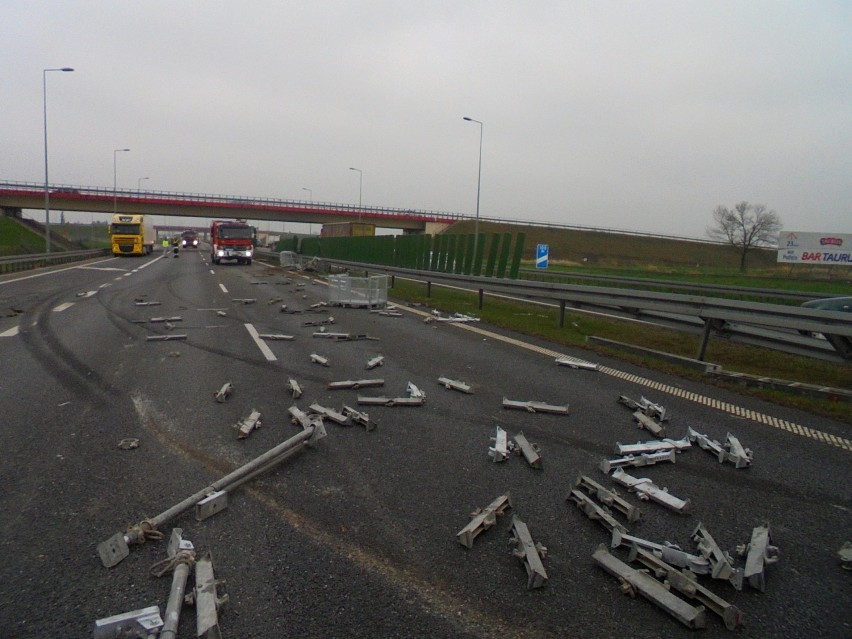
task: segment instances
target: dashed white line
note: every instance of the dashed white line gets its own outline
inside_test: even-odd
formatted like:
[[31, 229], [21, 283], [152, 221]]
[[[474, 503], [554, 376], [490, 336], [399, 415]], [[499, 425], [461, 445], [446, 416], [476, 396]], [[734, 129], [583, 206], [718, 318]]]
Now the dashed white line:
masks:
[[276, 361], [277, 357], [272, 352], [264, 341], [260, 338], [258, 333], [252, 324], [246, 323], [244, 325], [252, 338], [265, 357], [269, 361]]
[[219, 286], [222, 291], [227, 294], [228, 292], [227, 288], [222, 284], [220, 282]]
[[15, 326], [11, 328], [1, 333], [0, 332], [0, 337], [12, 337], [18, 334], [19, 332], [19, 326]]
[[66, 310], [74, 305], [74, 303], [72, 302], [65, 302], [67, 303], [63, 303], [52, 309], [53, 312], [57, 313]]

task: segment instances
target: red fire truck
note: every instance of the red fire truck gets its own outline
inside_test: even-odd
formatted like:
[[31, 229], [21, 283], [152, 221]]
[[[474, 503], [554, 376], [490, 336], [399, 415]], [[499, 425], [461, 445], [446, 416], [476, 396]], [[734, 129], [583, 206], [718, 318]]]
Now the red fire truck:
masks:
[[219, 264], [223, 260], [236, 260], [238, 264], [251, 264], [254, 251], [254, 244], [256, 229], [241, 220], [224, 221], [218, 220], [212, 223], [210, 232], [211, 250], [211, 261], [215, 264]]

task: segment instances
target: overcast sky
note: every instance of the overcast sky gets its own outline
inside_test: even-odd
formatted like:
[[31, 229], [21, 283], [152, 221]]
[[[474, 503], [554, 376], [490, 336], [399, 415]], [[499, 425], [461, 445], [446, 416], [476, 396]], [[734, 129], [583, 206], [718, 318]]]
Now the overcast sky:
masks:
[[47, 73], [50, 182], [112, 188], [114, 148], [132, 148], [118, 155], [118, 187], [153, 189], [229, 195], [307, 199], [329, 202], [358, 203], [359, 169], [363, 170], [363, 205], [475, 213], [480, 127], [462, 116], [483, 121], [481, 216], [636, 230], [703, 238], [714, 207], [749, 200], [775, 209], [789, 230], [852, 232], [852, 1], [835, 1], [498, 1], [217, 1], [2, 0], [0, 16], [0, 180], [44, 182], [42, 69], [71, 66], [74, 73]]

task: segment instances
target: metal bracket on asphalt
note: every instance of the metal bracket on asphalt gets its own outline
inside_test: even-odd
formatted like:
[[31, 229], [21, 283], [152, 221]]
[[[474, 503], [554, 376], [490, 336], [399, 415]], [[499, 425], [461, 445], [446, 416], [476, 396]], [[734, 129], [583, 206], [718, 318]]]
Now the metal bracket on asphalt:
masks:
[[547, 413], [567, 415], [569, 411], [569, 405], [553, 405], [542, 402], [534, 401], [520, 401], [510, 400], [504, 397], [502, 404], [503, 408], [512, 409], [525, 410], [532, 413]]
[[298, 425], [305, 429], [310, 428], [313, 424], [309, 415], [303, 411], [298, 406], [294, 405], [287, 409], [291, 416], [291, 421], [294, 425]]
[[601, 544], [593, 555], [594, 561], [607, 572], [620, 580], [622, 592], [634, 596], [637, 592], [657, 606], [661, 608], [689, 628], [704, 628], [706, 623], [704, 606], [694, 607], [680, 599], [666, 588], [658, 581], [646, 573], [632, 568], [611, 554], [604, 544]]
[[135, 306], [160, 306], [162, 302], [156, 301], [137, 301], [136, 303], [135, 301]]
[[637, 493], [640, 500], [651, 500], [656, 502], [679, 513], [686, 513], [690, 509], [691, 503], [689, 499], [683, 500], [670, 494], [667, 489], [661, 488], [657, 486], [648, 478], [636, 478], [626, 473], [618, 467], [610, 476], [618, 483]]
[[348, 425], [348, 419], [346, 415], [329, 408], [327, 408], [317, 403], [310, 404], [310, 409], [324, 418], [327, 418], [340, 425]]
[[148, 320], [151, 323], [163, 323], [170, 322], [181, 321], [184, 319], [178, 315], [174, 317], [153, 317]]
[[291, 394], [294, 399], [297, 399], [302, 396], [303, 392], [301, 387], [298, 382], [295, 378], [289, 378], [287, 387]]
[[370, 336], [366, 334], [356, 334], [337, 332], [318, 331], [313, 333], [313, 338], [322, 338], [340, 341], [362, 341], [364, 340], [379, 341], [379, 338]]
[[640, 509], [621, 497], [617, 493], [606, 488], [596, 482], [586, 475], [580, 475], [575, 482], [575, 487], [583, 489], [591, 495], [595, 497], [603, 504], [608, 507], [616, 510], [626, 517], [629, 523], [633, 523], [639, 520], [641, 516]]
[[442, 385], [447, 389], [456, 390], [468, 394], [472, 394], [472, 390], [470, 386], [462, 381], [454, 380], [444, 377], [438, 377], [438, 383]]
[[356, 402], [360, 405], [387, 406], [387, 407], [404, 406], [421, 406], [425, 403], [423, 397], [402, 397], [390, 398], [382, 396], [375, 397], [363, 396], [359, 395]]
[[595, 371], [599, 369], [598, 364], [570, 358], [560, 358], [556, 360], [556, 365], [565, 366], [576, 369], [591, 370]]
[[667, 420], [667, 413], [665, 408], [658, 404], [654, 403], [642, 396], [638, 402], [626, 396], [619, 396], [618, 402], [623, 404], [634, 411], [639, 410], [644, 414], [655, 419], [659, 422], [663, 422]]
[[328, 367], [329, 365], [329, 360], [325, 357], [322, 356], [315, 353], [311, 353], [310, 358], [312, 362]]
[[208, 552], [206, 555], [198, 559], [195, 565], [195, 584], [193, 593], [196, 610], [196, 636], [202, 639], [221, 639], [222, 635], [218, 623], [218, 609], [228, 601], [228, 595], [218, 596], [217, 588], [222, 582], [214, 577], [212, 557]]
[[743, 624], [743, 613], [736, 607], [701, 585], [694, 578], [670, 565], [666, 561], [647, 551], [634, 545], [631, 549], [628, 560], [631, 562], [638, 561], [648, 568], [655, 576], [673, 589], [691, 599], [695, 599], [708, 609], [721, 617], [728, 630], [734, 630]]
[[296, 338], [292, 335], [280, 334], [260, 334], [257, 336], [261, 339], [272, 341], [292, 341]]
[[236, 424], [236, 428], [238, 429], [238, 439], [244, 439], [248, 437], [252, 431], [260, 427], [262, 424], [260, 420], [261, 413], [253, 408], [249, 416], [243, 419]]
[[507, 432], [497, 425], [495, 436], [491, 438], [495, 445], [489, 447], [488, 451], [488, 455], [494, 463], [505, 461], [508, 457], [509, 454]]
[[425, 392], [424, 392], [411, 382], [409, 381], [407, 384], [406, 391], [409, 396], [414, 399], [420, 399], [425, 401], [426, 396]]
[[610, 473], [614, 468], [637, 467], [649, 466], [662, 462], [676, 463], [676, 454], [674, 450], [670, 450], [653, 453], [644, 453], [637, 455], [628, 455], [617, 459], [609, 460], [603, 460], [600, 464], [600, 470], [605, 473]]
[[173, 335], [155, 335], [146, 337], [146, 341], [152, 342], [155, 341], [165, 341], [184, 340], [188, 339], [186, 334], [175, 334]]
[[316, 320], [308, 321], [303, 322], [303, 326], [308, 327], [321, 326], [334, 324], [335, 321], [333, 316], [329, 316], [328, 318], [320, 320]]
[[374, 387], [379, 387], [384, 385], [384, 379], [377, 378], [377, 379], [348, 380], [342, 381], [330, 382], [326, 385], [328, 390], [355, 389]]
[[365, 369], [370, 370], [378, 366], [382, 366], [384, 363], [384, 357], [381, 355], [377, 355], [377, 356], [367, 361]]
[[365, 427], [366, 431], [369, 432], [375, 430], [376, 426], [375, 422], [371, 421], [368, 414], [357, 410], [348, 406], [344, 405], [342, 410], [342, 414], [348, 417], [355, 423]]
[[728, 580], [738, 590], [742, 590], [743, 580], [743, 569], [734, 568], [732, 559], [729, 553], [722, 551], [708, 531], [699, 523], [694, 530], [691, 536], [698, 548], [700, 553], [710, 562], [711, 568], [710, 574], [713, 579]]
[[480, 534], [495, 524], [498, 516], [503, 515], [507, 509], [512, 507], [511, 499], [509, 492], [495, 499], [484, 509], [478, 509], [472, 514], [473, 518], [462, 530], [457, 533], [457, 540], [464, 546], [472, 549], [475, 538]]
[[141, 639], [155, 639], [163, 626], [163, 622], [158, 605], [145, 608], [115, 615], [95, 621], [93, 635], [94, 639], [127, 639], [137, 637]]
[[213, 394], [216, 401], [220, 403], [224, 403], [228, 399], [232, 393], [234, 389], [232, 383], [227, 381], [221, 388], [221, 389]]
[[678, 440], [667, 439], [657, 440], [652, 440], [644, 442], [638, 442], [635, 444], [626, 444], [616, 443], [617, 452], [622, 455], [630, 455], [646, 453], [653, 453], [662, 451], [673, 450], [679, 452], [685, 449], [691, 448], [691, 443], [688, 436]]
[[634, 420], [635, 418], [639, 427], [649, 432], [656, 437], [665, 437], [666, 432], [665, 428], [662, 424], [655, 421], [653, 417], [647, 415], [640, 410], [638, 410], [633, 413]]
[[638, 547], [649, 551], [662, 560], [678, 567], [688, 569], [695, 574], [711, 574], [710, 562], [705, 557], [690, 554], [671, 544], [659, 544], [624, 533], [618, 530], [612, 531], [611, 548], [615, 549], [621, 545]]
[[210, 517], [227, 508], [228, 502], [226, 491], [222, 490], [211, 493], [203, 498], [196, 504], [195, 517], [197, 521], [202, 521]]
[[243, 483], [274, 467], [305, 446], [311, 445], [326, 436], [326, 432], [321, 421], [309, 427], [235, 470], [152, 518], [146, 519], [129, 527], [126, 531], [116, 533], [108, 539], [98, 544], [99, 557], [105, 567], [113, 567], [129, 555], [131, 545], [140, 544], [148, 540], [162, 539], [162, 534], [158, 528], [191, 508], [212, 494], [221, 491], [232, 491]]
[[737, 546], [737, 553], [741, 556], [746, 556], [746, 562], [743, 576], [752, 588], [765, 592], [765, 567], [778, 561], [778, 547], [771, 544], [771, 537], [769, 524], [754, 527], [749, 544]]
[[577, 489], [573, 489], [565, 501], [573, 501], [589, 519], [598, 521], [602, 526], [611, 532], [616, 529], [627, 532], [627, 528], [620, 522], [613, 517], [609, 509], [594, 502], [589, 496]]
[[528, 576], [527, 588], [531, 590], [544, 586], [548, 578], [542, 562], [547, 552], [547, 548], [540, 543], [534, 542], [526, 524], [514, 515], [512, 521], [511, 539], [510, 544], [514, 546], [513, 555], [522, 561]]
[[522, 431], [514, 436], [515, 442], [519, 448], [521, 453], [532, 468], [539, 469], [542, 467], [540, 452], [537, 444], [530, 444]]
[[232, 298], [232, 300], [230, 301], [237, 303], [241, 303], [245, 305], [252, 304], [256, 303], [256, 298]]
[[753, 458], [752, 450], [743, 448], [738, 439], [728, 432], [725, 445], [720, 444], [718, 441], [710, 439], [708, 436], [697, 432], [690, 427], [688, 430], [688, 436], [691, 441], [696, 443], [703, 449], [708, 451], [716, 457], [720, 463], [727, 461], [731, 463], [737, 468], [744, 468], [750, 466]]

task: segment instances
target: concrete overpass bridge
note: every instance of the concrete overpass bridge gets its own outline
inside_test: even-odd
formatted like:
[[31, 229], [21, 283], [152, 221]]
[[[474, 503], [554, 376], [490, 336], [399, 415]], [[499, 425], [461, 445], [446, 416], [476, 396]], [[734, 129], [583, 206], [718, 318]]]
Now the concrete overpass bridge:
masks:
[[[471, 218], [461, 214], [419, 210], [352, 206], [344, 204], [186, 193], [119, 189], [115, 191], [107, 188], [61, 185], [48, 185], [50, 210], [112, 214], [114, 210], [123, 213], [191, 217], [213, 219], [243, 219], [255, 221], [292, 222], [319, 224], [359, 221], [374, 224], [380, 228], [399, 228], [408, 233], [437, 234], [455, 221]], [[24, 209], [45, 209], [45, 188], [43, 183], [0, 181], [0, 208], [7, 213], [17, 214]]]

